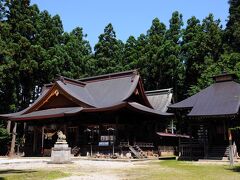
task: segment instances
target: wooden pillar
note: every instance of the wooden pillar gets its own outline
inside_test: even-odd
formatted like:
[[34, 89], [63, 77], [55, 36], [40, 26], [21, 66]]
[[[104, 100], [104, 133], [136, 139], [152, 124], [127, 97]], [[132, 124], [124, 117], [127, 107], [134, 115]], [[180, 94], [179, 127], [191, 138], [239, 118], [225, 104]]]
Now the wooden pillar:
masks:
[[12, 132], [12, 137], [11, 146], [9, 154], [10, 157], [14, 156], [15, 152], [16, 135], [17, 125], [17, 124], [18, 123], [14, 122], [14, 126]]
[[225, 141], [226, 141], [228, 136], [227, 134], [226, 127], [226, 122], [227, 121], [223, 120], [223, 127], [224, 135], [223, 133], [224, 137], [223, 136], [224, 140]]
[[26, 146], [25, 142], [26, 144], [26, 139], [25, 139], [27, 132], [27, 124], [25, 121], [23, 124], [23, 137], [22, 135], [23, 143], [23, 150], [22, 154], [23, 152], [22, 156], [25, 156], [25, 144]]
[[79, 126], [76, 126], [76, 130], [75, 137], [76, 135], [75, 139], [76, 138], [75, 142], [75, 146], [79, 146]]
[[118, 140], [118, 138], [117, 140], [118, 136], [118, 126], [119, 116], [116, 117], [116, 123], [115, 121], [116, 125], [115, 134], [115, 140], [117, 144]]
[[203, 133], [204, 131], [204, 158], [207, 159], [208, 157], [209, 146], [208, 143], [208, 138], [209, 134], [208, 136], [209, 130], [207, 130], [211, 128], [209, 128], [209, 124], [204, 124], [203, 128], [204, 126], [203, 130], [204, 129]]
[[41, 154], [43, 157], [44, 153], [44, 129], [45, 127], [43, 125], [42, 130], [42, 136], [41, 149]]
[[34, 129], [33, 140], [33, 153], [36, 153], [36, 149], [37, 135], [36, 128], [34, 125]]
[[[193, 149], [193, 140], [191, 137], [190, 141], [190, 145], [187, 149], [186, 147], [185, 150], [188, 151], [187, 153], [187, 157], [188, 155], [192, 161], [193, 155], [193, 151], [192, 153]], [[194, 124], [190, 123], [189, 128], [190, 136], [192, 137], [193, 132], [192, 128], [193, 130], [193, 125]], [[185, 155], [185, 153], [183, 152], [184, 157]], [[184, 152], [184, 147], [183, 150]]]
[[65, 123], [63, 126], [64, 135], [65, 134], [67, 137], [67, 127]]
[[171, 121], [171, 133], [174, 134], [174, 123], [172, 118]]

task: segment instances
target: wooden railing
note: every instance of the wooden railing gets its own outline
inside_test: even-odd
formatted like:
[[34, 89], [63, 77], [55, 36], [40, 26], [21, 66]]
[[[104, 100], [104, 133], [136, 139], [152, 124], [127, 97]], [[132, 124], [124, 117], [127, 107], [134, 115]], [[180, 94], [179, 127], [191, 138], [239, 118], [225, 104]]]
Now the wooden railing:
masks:
[[154, 147], [153, 143], [137, 142], [136, 143], [135, 141], [134, 146], [145, 147]]
[[[154, 147], [153, 143], [139, 142], [135, 142], [133, 145], [133, 146], [146, 147]], [[130, 146], [129, 142], [120, 142], [119, 145], [121, 147], [129, 147]]]
[[129, 147], [129, 142], [120, 142], [119, 146], [122, 147]]

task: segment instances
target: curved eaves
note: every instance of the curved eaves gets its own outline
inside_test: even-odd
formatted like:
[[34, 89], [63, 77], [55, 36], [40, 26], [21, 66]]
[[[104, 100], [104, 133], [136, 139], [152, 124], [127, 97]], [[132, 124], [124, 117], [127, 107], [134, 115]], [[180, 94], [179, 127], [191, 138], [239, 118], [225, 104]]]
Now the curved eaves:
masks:
[[130, 89], [129, 90], [127, 94], [122, 100], [123, 101], [127, 100], [133, 93], [137, 87], [137, 84], [138, 86], [140, 76], [138, 75], [136, 75], [132, 81], [133, 81], [133, 82]]
[[150, 107], [148, 108], [153, 108], [148, 99], [147, 98], [147, 97], [144, 90], [143, 85], [141, 80], [140, 75], [136, 75], [134, 78], [133, 83], [127, 95], [122, 101], [127, 101], [127, 100], [134, 92], [138, 87], [139, 93], [140, 95], [142, 100], [143, 100], [145, 106]]

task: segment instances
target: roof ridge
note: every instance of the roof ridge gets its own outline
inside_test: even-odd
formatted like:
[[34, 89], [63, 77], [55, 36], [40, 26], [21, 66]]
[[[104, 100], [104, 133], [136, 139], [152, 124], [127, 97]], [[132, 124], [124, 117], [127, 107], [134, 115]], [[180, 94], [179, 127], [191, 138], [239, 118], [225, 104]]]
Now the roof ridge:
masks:
[[84, 86], [87, 84], [81, 81], [66, 77], [65, 76], [57, 75], [58, 76], [55, 81], [59, 80], [63, 82], [64, 84], [65, 82], [65, 81], [79, 85]]
[[88, 81], [92, 80], [101, 79], [110, 78], [119, 76], [119, 77], [127, 75], [136, 74], [138, 74], [139, 73], [137, 69], [133, 69], [135, 70], [131, 70], [119, 72], [106, 74], [95, 76], [89, 77], [78, 79], [76, 80], [81, 81], [84, 83], [84, 81]]
[[145, 94], [149, 94], [161, 92], [169, 92], [173, 90], [173, 88], [168, 88], [164, 89], [159, 89], [155, 90], [145, 91]]

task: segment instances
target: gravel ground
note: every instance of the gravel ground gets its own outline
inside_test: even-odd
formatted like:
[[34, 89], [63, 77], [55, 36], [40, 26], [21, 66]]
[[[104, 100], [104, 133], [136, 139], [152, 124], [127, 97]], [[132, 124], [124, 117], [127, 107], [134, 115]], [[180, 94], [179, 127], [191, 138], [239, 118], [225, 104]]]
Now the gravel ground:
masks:
[[125, 179], [122, 174], [118, 172], [124, 170], [130, 169], [145, 163], [143, 162], [129, 162], [101, 161], [85, 160], [77, 159], [79, 160], [74, 160], [72, 164], [48, 164], [49, 159], [41, 158], [27, 159], [29, 158], [14, 159], [0, 158], [0, 170], [5, 170], [9, 169], [14, 170], [35, 170], [33, 169], [42, 170], [59, 170], [71, 174], [72, 176], [60, 179], [63, 180], [78, 180], [76, 179], [85, 180], [96, 180], [94, 179], [103, 180], [112, 180]]

